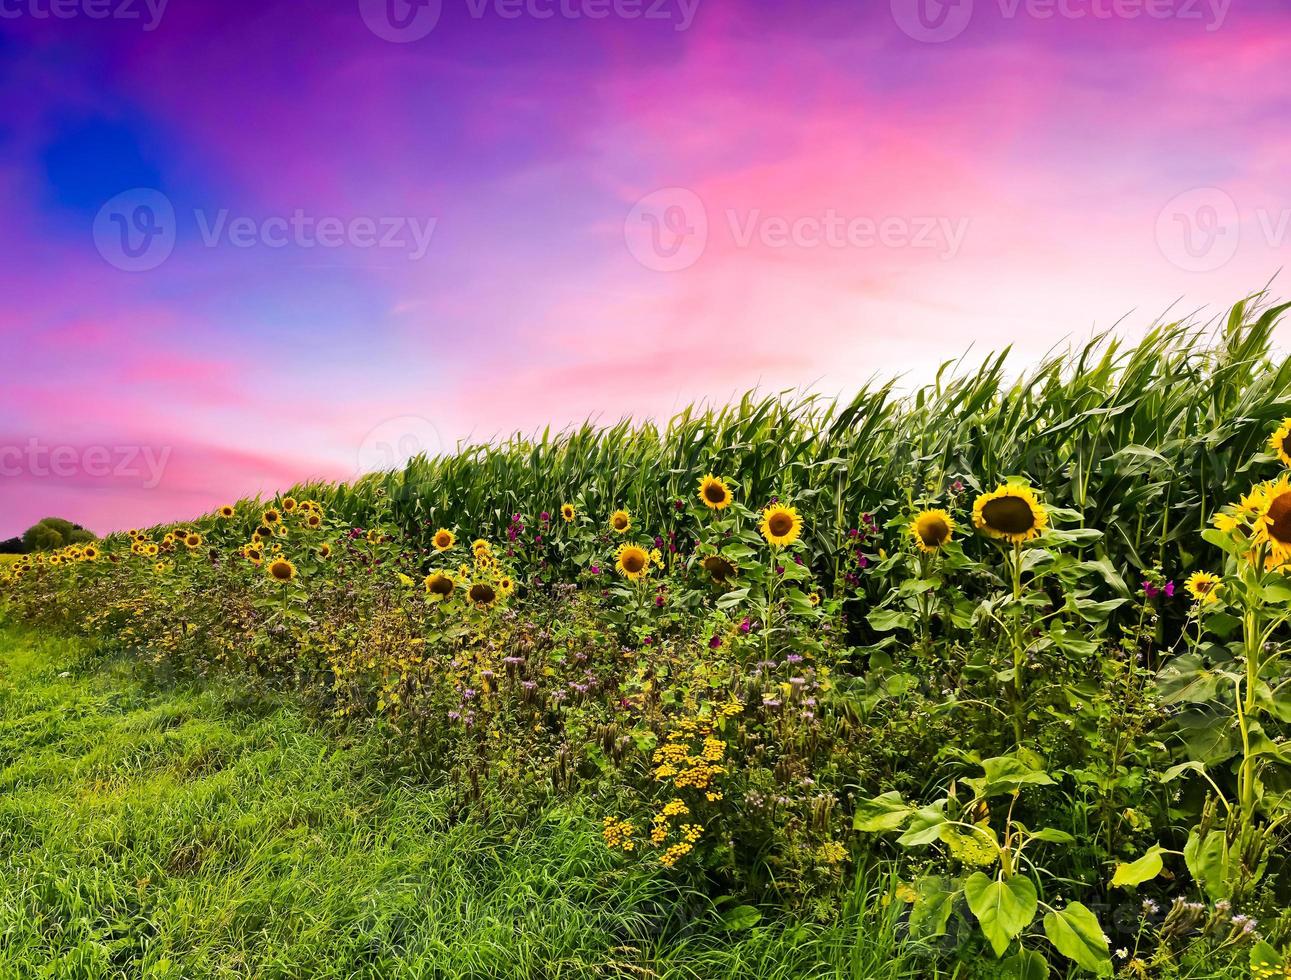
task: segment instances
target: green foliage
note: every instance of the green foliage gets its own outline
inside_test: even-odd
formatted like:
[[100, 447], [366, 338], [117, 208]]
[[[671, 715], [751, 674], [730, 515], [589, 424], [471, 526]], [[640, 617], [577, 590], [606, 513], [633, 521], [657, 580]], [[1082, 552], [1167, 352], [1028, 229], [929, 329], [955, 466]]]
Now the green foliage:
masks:
[[51, 517], [43, 519], [25, 532], [21, 538], [26, 552], [53, 551], [71, 544], [82, 543], [95, 540], [94, 535], [80, 526], [64, 519]]

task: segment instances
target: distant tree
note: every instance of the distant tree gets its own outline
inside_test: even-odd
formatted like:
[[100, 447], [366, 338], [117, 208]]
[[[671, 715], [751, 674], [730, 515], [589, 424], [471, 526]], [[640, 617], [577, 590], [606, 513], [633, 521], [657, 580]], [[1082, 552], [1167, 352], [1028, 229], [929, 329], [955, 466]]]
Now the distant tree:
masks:
[[83, 527], [64, 519], [51, 517], [43, 519], [25, 532], [22, 537], [22, 545], [27, 552], [56, 550], [70, 544], [94, 540], [94, 535]]
[[27, 552], [21, 536], [3, 540], [0, 540], [0, 554], [22, 554]]

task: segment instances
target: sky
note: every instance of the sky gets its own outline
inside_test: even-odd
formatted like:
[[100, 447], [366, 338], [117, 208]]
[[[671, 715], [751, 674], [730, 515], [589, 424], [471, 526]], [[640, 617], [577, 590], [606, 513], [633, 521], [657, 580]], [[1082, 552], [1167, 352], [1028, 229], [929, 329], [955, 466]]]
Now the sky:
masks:
[[100, 532], [186, 517], [309, 477], [344, 479], [422, 452], [590, 419], [665, 418], [690, 401], [726, 402], [752, 386], [849, 394], [874, 376], [926, 380], [943, 359], [1014, 345], [1018, 364], [1107, 327], [1132, 337], [1164, 313], [1211, 315], [1268, 283], [1291, 295], [1283, 268], [1291, 254], [1291, 9], [1267, 0], [824, 0], [808, 3], [708, 0], [0, 0], [0, 539], [45, 516], [64, 516]]

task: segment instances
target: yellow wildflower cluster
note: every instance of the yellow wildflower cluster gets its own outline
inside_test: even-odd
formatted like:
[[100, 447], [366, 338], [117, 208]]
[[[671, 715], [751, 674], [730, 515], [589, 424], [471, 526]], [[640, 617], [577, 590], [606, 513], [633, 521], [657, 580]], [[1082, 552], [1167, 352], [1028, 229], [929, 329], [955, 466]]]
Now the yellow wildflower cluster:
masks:
[[621, 821], [611, 816], [606, 816], [604, 820], [603, 836], [607, 847], [612, 850], [617, 848], [627, 852], [635, 850], [635, 828], [630, 821]]
[[847, 856], [847, 851], [841, 843], [834, 841], [829, 841], [818, 847], [817, 858], [822, 864], [835, 865], [844, 861]]
[[693, 850], [693, 846], [688, 843], [680, 843], [670, 846], [667, 851], [660, 857], [660, 862], [664, 867], [671, 868], [683, 857]]

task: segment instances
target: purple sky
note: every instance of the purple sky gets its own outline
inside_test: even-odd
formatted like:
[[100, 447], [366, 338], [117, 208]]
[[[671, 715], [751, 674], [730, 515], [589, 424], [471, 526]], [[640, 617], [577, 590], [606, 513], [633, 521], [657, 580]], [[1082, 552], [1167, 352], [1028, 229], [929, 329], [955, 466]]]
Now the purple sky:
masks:
[[0, 333], [7, 362], [0, 398], [0, 538], [50, 514], [102, 531], [182, 517], [310, 476], [342, 478], [421, 450], [594, 417], [664, 416], [693, 399], [723, 401], [753, 385], [849, 392], [874, 374], [926, 379], [942, 359], [1014, 343], [1019, 365], [1060, 341], [1114, 325], [1132, 337], [1165, 310], [1218, 309], [1270, 281], [1291, 254], [1291, 31], [1285, 4], [1191, 0], [993, 0], [783, 3], [683, 0], [365, 0], [332, 4], [114, 0], [0, 0]]

